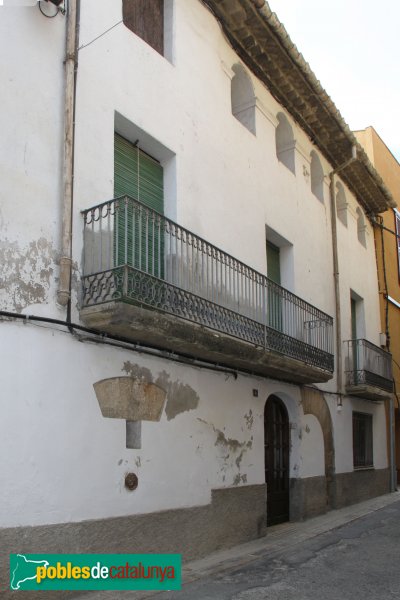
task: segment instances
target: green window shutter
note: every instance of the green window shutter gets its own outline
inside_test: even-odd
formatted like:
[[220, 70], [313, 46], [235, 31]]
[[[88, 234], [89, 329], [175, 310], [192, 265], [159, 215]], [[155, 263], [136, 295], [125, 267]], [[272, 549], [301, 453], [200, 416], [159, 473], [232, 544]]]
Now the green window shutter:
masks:
[[357, 319], [356, 314], [357, 316], [357, 311], [356, 300], [352, 298], [351, 299], [351, 331], [352, 339], [357, 339]]
[[128, 195], [137, 199], [139, 184], [138, 159], [138, 150], [134, 145], [115, 133], [114, 148], [114, 197]]
[[144, 153], [139, 151], [138, 159], [139, 177], [139, 181], [138, 200], [147, 206], [162, 214], [163, 214], [163, 170], [160, 164]]
[[280, 266], [280, 248], [268, 241], [267, 242], [267, 274], [269, 279], [280, 285], [281, 281]]
[[[267, 300], [268, 302], [268, 325], [273, 328], [280, 331], [282, 330], [282, 300], [279, 291], [271, 286], [268, 290]], [[267, 276], [274, 282], [280, 285], [281, 280], [280, 269], [280, 248], [268, 241], [267, 242]]]
[[[127, 264], [161, 278], [163, 277], [163, 238], [160, 220], [152, 218], [152, 214], [131, 202], [125, 203], [121, 202], [116, 214], [115, 238], [114, 242], [117, 265]], [[114, 197], [129, 196], [151, 209], [163, 214], [163, 169], [160, 164], [131, 143], [115, 133], [114, 146]]]

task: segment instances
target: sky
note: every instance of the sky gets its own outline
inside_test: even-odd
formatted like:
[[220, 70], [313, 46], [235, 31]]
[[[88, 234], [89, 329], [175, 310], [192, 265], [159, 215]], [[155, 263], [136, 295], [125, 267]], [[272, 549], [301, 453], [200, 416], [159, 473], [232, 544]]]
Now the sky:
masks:
[[351, 129], [356, 130], [372, 125], [400, 163], [400, 0], [334, 0], [330, 2], [323, 0], [268, 0], [269, 5], [284, 25], [292, 41], [303, 55]]

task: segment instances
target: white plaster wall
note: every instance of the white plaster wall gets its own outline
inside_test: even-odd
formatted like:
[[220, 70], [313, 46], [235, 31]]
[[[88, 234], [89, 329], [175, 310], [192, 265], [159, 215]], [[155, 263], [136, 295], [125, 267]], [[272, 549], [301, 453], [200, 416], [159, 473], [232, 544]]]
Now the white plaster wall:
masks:
[[41, 15], [37, 7], [1, 7], [0, 8], [0, 70], [1, 76], [0, 97], [1, 101], [0, 122], [1, 139], [0, 154], [0, 256], [2, 267], [2, 284], [0, 288], [0, 309], [28, 311], [56, 317], [60, 314], [54, 305], [55, 277], [57, 273], [56, 261], [58, 249], [59, 229], [59, 208], [61, 189], [63, 105], [62, 101], [63, 79], [63, 63], [65, 40], [65, 18], [60, 15], [52, 20]]
[[325, 466], [324, 443], [322, 430], [318, 419], [313, 415], [303, 415], [302, 425], [299, 429], [299, 436], [301, 436], [301, 450], [299, 471], [298, 476], [304, 478], [325, 475]]
[[379, 297], [373, 228], [365, 216], [366, 232], [366, 248], [359, 242], [357, 234], [357, 220], [356, 209], [358, 205], [346, 189], [346, 197], [349, 204], [347, 211], [347, 227], [339, 220], [337, 221], [338, 239], [342, 325], [342, 340], [351, 339], [351, 313], [350, 294], [352, 290], [364, 301], [364, 328], [360, 336], [379, 346], [379, 334], [381, 330], [379, 310]]
[[[226, 42], [214, 17], [200, 2], [176, 0], [174, 9], [175, 15], [174, 65], [165, 59], [122, 25], [80, 52], [78, 84], [77, 119], [86, 126], [77, 131], [75, 205], [77, 234], [74, 241], [74, 255], [80, 258], [82, 241], [79, 211], [113, 196], [113, 139], [115, 110], [160, 143], [176, 155], [176, 185], [166, 186], [166, 212], [180, 223], [262, 272], [266, 271], [265, 226], [269, 226], [293, 244], [294, 278], [289, 288], [330, 315], [334, 310], [330, 237], [329, 204], [322, 205], [311, 193], [310, 184], [302, 174], [302, 164], [298, 164], [296, 177], [276, 159], [274, 116], [281, 108], [263, 85], [251, 76], [257, 97], [268, 114], [256, 109], [257, 132], [254, 136], [231, 114], [229, 69], [239, 60]], [[94, 38], [96, 32], [117, 21], [121, 17], [115, 5], [102, 6], [101, 23], [93, 24], [94, 0], [87, 0], [82, 9], [81, 43]], [[313, 145], [295, 129], [295, 134], [304, 139], [309, 153]]]
[[[45, 326], [3, 323], [0, 355], [3, 411], [0, 423], [0, 434], [6, 458], [0, 464], [0, 476], [3, 486], [3, 499], [0, 509], [0, 526], [35, 525], [151, 512], [164, 509], [209, 504], [212, 488], [264, 483], [264, 404], [270, 394], [276, 394], [285, 400], [291, 422], [299, 422], [299, 391], [293, 386], [245, 376], [233, 377], [105, 346], [81, 343], [69, 334]], [[163, 370], [168, 373], [171, 381], [190, 386], [199, 396], [198, 407], [168, 420], [165, 410], [159, 423], [142, 422], [142, 449], [134, 450], [125, 448], [125, 420], [103, 418], [93, 388], [93, 383], [104, 378], [125, 375], [124, 367], [128, 361], [149, 369], [155, 379]], [[299, 458], [300, 439], [292, 435], [291, 476], [295, 476]], [[124, 486], [124, 475], [131, 470], [139, 475], [139, 488], [129, 493]], [[258, 398], [253, 397], [253, 389], [258, 389]]]
[[[292, 291], [333, 316], [334, 310], [329, 200], [327, 182], [323, 204], [312, 193], [307, 171], [312, 144], [290, 119], [296, 141], [296, 176], [277, 160], [274, 135], [277, 113], [282, 109], [258, 80], [251, 75], [259, 107], [256, 111], [256, 135], [251, 134], [230, 112], [230, 69], [238, 60], [211, 13], [198, 1], [175, 0], [173, 15], [173, 63], [161, 56], [121, 24], [87, 46], [96, 37], [121, 19], [121, 3], [86, 0], [82, 5], [79, 60], [76, 118], [74, 233], [74, 259], [80, 271], [83, 244], [81, 210], [113, 196], [113, 147], [114, 119], [116, 111], [159, 143], [160, 157], [167, 171], [166, 200], [167, 212], [184, 225], [259, 270], [266, 272], [265, 225], [269, 226], [293, 245], [292, 274], [284, 281]], [[5, 85], [2, 89], [4, 100], [0, 123], [4, 138], [0, 164], [2, 183], [0, 237], [10, 277], [19, 269], [21, 285], [17, 294], [1, 291], [0, 307], [55, 316], [60, 314], [54, 302], [59, 246], [61, 179], [64, 33], [65, 18], [45, 19], [35, 7], [12, 9], [2, 7], [0, 14], [1, 38], [4, 48], [0, 62]], [[350, 215], [347, 231], [339, 222], [339, 238], [342, 297], [347, 299], [350, 287], [365, 299], [369, 340], [377, 342], [380, 328], [376, 277], [371, 228], [367, 226], [367, 250], [357, 241], [355, 220]], [[343, 302], [343, 323], [347, 323], [347, 303]], [[325, 172], [329, 173], [329, 165], [321, 158]], [[79, 319], [76, 305], [74, 318]], [[35, 295], [35, 288], [44, 292]]]
[[[29, 325], [2, 323], [2, 396], [1, 445], [8, 459], [0, 466], [4, 492], [0, 521], [3, 526], [31, 525], [147, 512], [208, 503], [211, 488], [264, 482], [263, 413], [266, 399], [274, 392], [284, 400], [292, 423], [290, 477], [322, 475], [321, 434], [313, 418], [302, 414], [298, 387], [241, 375], [237, 379], [103, 346], [79, 343], [66, 334]], [[334, 310], [330, 217], [328, 187], [325, 183], [323, 204], [312, 194], [307, 169], [312, 144], [292, 121], [296, 141], [296, 176], [276, 160], [273, 119], [281, 108], [254, 76], [250, 76], [262, 108], [256, 111], [256, 137], [231, 115], [229, 69], [238, 61], [214, 18], [198, 0], [175, 0], [173, 62], [167, 61], [121, 24], [79, 52], [76, 122], [73, 258], [80, 270], [83, 240], [81, 210], [113, 197], [113, 138], [116, 112], [143, 131], [143, 144], [150, 145], [167, 170], [166, 205], [169, 216], [260, 271], [266, 271], [265, 225], [293, 244], [293, 275], [287, 284], [292, 291], [333, 316]], [[6, 244], [15, 250], [8, 263], [12, 274], [20, 263], [21, 282], [29, 286], [24, 297], [16, 300], [9, 286], [0, 292], [1, 308], [59, 317], [61, 313], [55, 304], [61, 182], [64, 18], [46, 20], [36, 8], [0, 9], [0, 44], [4, 44], [0, 60], [4, 82], [0, 126], [6, 142], [1, 149], [0, 248]], [[127, 359], [151, 369], [155, 376], [165, 369], [172, 379], [191, 386], [201, 398], [197, 409], [178, 415], [174, 420], [142, 424], [142, 451], [125, 449], [125, 422], [102, 418], [92, 386], [96, 380], [120, 375]], [[345, 232], [338, 223], [343, 298], [349, 297], [350, 287], [365, 299], [368, 322], [367, 336], [376, 343], [379, 326], [378, 300], [371, 234], [365, 250], [359, 243], [352, 222]], [[82, 1], [81, 45], [85, 45], [122, 18], [120, 2]], [[350, 400], [339, 416], [332, 399], [331, 411], [334, 418], [337, 472], [352, 470], [351, 419]], [[374, 413], [375, 467], [386, 466], [382, 406], [367, 405]], [[40, 304], [31, 295], [46, 269], [53, 269]], [[139, 490], [129, 494], [122, 484], [127, 470], [139, 473]], [[43, 264], [41, 246], [34, 266], [29, 260], [43, 237], [50, 262]], [[79, 320], [79, 293], [74, 295], [73, 320]], [[216, 439], [236, 440], [230, 453]], [[252, 396], [253, 387], [259, 390], [258, 399]], [[321, 158], [326, 174], [329, 165]]]
[[388, 467], [386, 424], [385, 406], [383, 402], [371, 402], [361, 399], [344, 397], [343, 402], [343, 406], [341, 410], [332, 410], [332, 416], [334, 433], [336, 472], [339, 473], [353, 471], [353, 450], [352, 415], [353, 411], [372, 414], [373, 418], [373, 457], [375, 469], [383, 469]]

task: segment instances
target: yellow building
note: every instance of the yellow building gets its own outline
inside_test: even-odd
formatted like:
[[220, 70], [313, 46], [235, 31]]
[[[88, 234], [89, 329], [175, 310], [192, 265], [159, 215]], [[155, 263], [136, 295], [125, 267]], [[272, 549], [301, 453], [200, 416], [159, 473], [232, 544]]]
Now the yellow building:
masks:
[[379, 217], [375, 230], [375, 238], [377, 261], [379, 285], [382, 331], [386, 333], [386, 344], [392, 355], [395, 399], [395, 454], [397, 473], [397, 483], [400, 484], [400, 327], [400, 169], [399, 163], [376, 132], [373, 127], [367, 127], [366, 129], [354, 132], [358, 140], [365, 150], [370, 160], [382, 178], [397, 204], [397, 209], [390, 209]]

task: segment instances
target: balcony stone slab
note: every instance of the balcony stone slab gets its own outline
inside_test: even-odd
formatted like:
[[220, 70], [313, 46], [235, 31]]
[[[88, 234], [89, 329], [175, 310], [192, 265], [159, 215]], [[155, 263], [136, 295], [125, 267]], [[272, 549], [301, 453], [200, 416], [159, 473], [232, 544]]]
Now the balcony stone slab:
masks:
[[332, 378], [332, 372], [280, 353], [260, 347], [232, 336], [221, 333], [176, 316], [141, 306], [118, 301], [82, 308], [80, 314], [83, 323], [88, 327], [138, 343], [150, 345], [169, 352], [179, 352], [195, 359], [215, 362], [223, 366], [277, 379], [301, 384], [326, 382]]
[[392, 397], [392, 393], [390, 392], [374, 386], [365, 384], [360, 384], [356, 385], [346, 385], [346, 393], [350, 395], [374, 401], [383, 401], [388, 400]]

